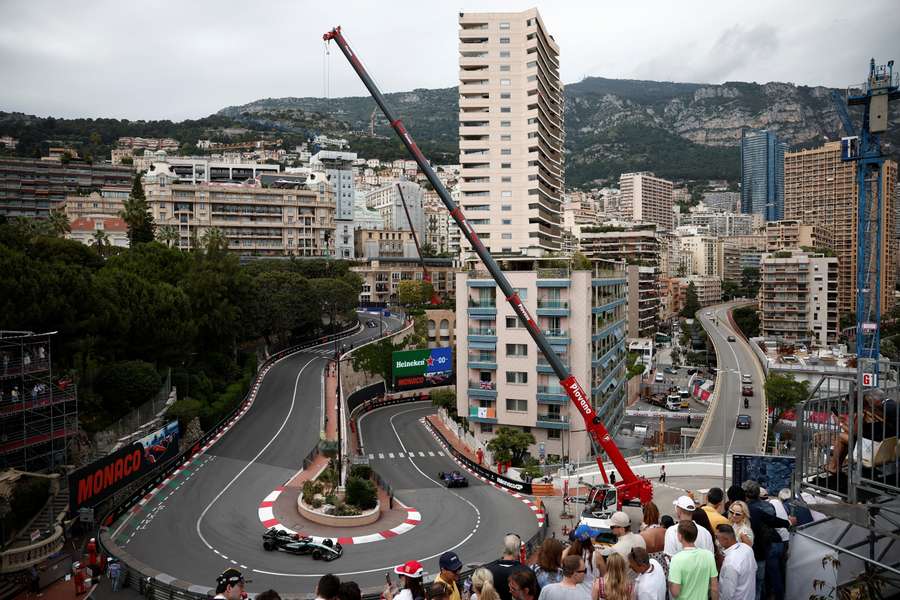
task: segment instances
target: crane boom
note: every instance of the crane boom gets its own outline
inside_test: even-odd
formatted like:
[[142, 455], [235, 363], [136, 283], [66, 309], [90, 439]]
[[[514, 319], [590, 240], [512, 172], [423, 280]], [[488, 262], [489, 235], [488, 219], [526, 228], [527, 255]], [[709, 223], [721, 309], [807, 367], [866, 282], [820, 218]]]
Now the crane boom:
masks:
[[[325, 41], [334, 41], [347, 59], [396, 133], [432, 186], [469, 243], [477, 254], [527, 331], [549, 363], [569, 398], [583, 418], [587, 431], [595, 445], [607, 454], [622, 478], [616, 487], [622, 500], [639, 500], [642, 504], [652, 500], [652, 484], [645, 478], [636, 475], [616, 445], [600, 417], [594, 409], [590, 397], [560, 359], [501, 270], [499, 266], [484, 246], [460, 208], [452, 199], [449, 193], [405, 127], [402, 121], [394, 116], [381, 92], [365, 69], [356, 53], [351, 49], [338, 26], [323, 35]], [[605, 479], [602, 457], [598, 455], [597, 461]]]

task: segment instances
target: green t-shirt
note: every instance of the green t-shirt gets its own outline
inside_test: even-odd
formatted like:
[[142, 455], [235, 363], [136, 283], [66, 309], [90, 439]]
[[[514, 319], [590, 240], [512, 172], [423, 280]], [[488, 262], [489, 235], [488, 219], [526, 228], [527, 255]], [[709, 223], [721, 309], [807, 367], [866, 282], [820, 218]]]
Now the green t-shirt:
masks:
[[704, 549], [693, 547], [684, 549], [675, 554], [670, 561], [669, 574], [668, 578], [670, 582], [681, 585], [681, 591], [677, 600], [708, 600], [710, 579], [718, 575], [713, 553]]

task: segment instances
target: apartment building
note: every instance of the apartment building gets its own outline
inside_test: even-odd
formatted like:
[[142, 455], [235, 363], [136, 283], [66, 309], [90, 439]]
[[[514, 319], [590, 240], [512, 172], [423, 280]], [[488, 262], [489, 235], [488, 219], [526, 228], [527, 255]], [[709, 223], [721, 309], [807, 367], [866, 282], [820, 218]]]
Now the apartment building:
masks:
[[702, 205], [691, 209], [689, 213], [678, 215], [677, 222], [679, 226], [690, 226], [704, 229], [711, 235], [719, 237], [728, 237], [738, 235], [756, 235], [765, 224], [760, 215], [756, 214], [747, 214], [728, 212], [716, 212]]
[[[459, 72], [460, 200], [464, 212], [486, 248], [495, 253], [525, 253], [538, 256], [560, 250], [561, 211], [563, 192], [563, 103], [559, 69], [559, 49], [536, 9], [515, 13], [459, 13]], [[463, 250], [469, 250], [467, 242], [462, 240]]]
[[312, 190], [298, 184], [293, 188], [263, 188], [258, 182], [243, 184], [185, 183], [169, 171], [160, 168], [144, 176], [144, 190], [157, 227], [173, 226], [178, 232], [177, 246], [186, 249], [192, 248], [207, 230], [218, 228], [229, 241], [229, 250], [245, 255], [270, 256], [333, 257], [334, 219], [334, 201], [332, 192], [324, 184], [318, 189]]
[[775, 339], [782, 342], [828, 346], [837, 342], [839, 321], [838, 312], [838, 259], [797, 250], [788, 250], [767, 254], [761, 262], [761, 273], [759, 303], [761, 314], [761, 334], [768, 339]]
[[694, 276], [690, 277], [681, 277], [672, 279], [671, 286], [678, 286], [678, 291], [668, 290], [676, 294], [680, 306], [684, 306], [685, 293], [689, 285], [693, 283], [698, 297], [698, 301], [701, 306], [706, 306], [720, 303], [722, 298], [721, 287], [721, 281], [719, 277], [699, 276]]
[[[536, 456], [542, 446], [549, 462], [556, 462], [562, 457], [583, 461], [592, 455], [591, 445], [579, 413], [572, 405], [547, 361], [538, 349], [512, 309], [498, 293], [494, 280], [485, 271], [470, 270], [457, 273], [457, 398], [459, 415], [467, 415], [480, 443], [486, 444], [501, 426], [521, 428], [532, 433], [537, 444], [529, 450]], [[523, 258], [501, 260], [509, 280], [561, 359], [591, 396], [592, 405], [611, 433], [616, 433], [624, 416], [625, 392], [626, 279], [623, 271], [614, 264], [594, 261], [592, 270], [575, 271], [541, 267], [541, 261]]]
[[726, 239], [722, 244], [720, 258], [722, 262], [720, 269], [723, 281], [741, 282], [742, 278], [741, 251], [738, 247], [732, 244]]
[[694, 275], [705, 277], [713, 277], [721, 279], [724, 263], [722, 257], [724, 243], [718, 237], [702, 234], [697, 235], [683, 235], [678, 238], [680, 243], [680, 270], [685, 276]]
[[745, 213], [760, 214], [765, 221], [775, 221], [784, 218], [785, 186], [785, 160], [786, 144], [778, 139], [777, 135], [771, 131], [742, 129], [740, 148], [741, 154], [741, 210]]
[[833, 235], [828, 228], [818, 224], [805, 224], [793, 218], [766, 223], [765, 231], [766, 237], [766, 252], [774, 252], [786, 249], [797, 249], [804, 247], [833, 250], [834, 244]]
[[703, 204], [707, 206], [711, 211], [718, 212], [741, 213], [741, 197], [740, 192], [720, 191], [712, 191], [703, 193]]
[[119, 187], [104, 188], [86, 195], [68, 194], [62, 204], [57, 206], [63, 210], [70, 221], [83, 217], [94, 216], [105, 216], [111, 218], [117, 217], [124, 207], [124, 201], [130, 196], [131, 188]]
[[671, 231], [674, 227], [674, 212], [673, 185], [671, 181], [656, 177], [653, 173], [645, 172], [621, 174], [619, 180], [620, 195], [619, 202], [619, 212], [622, 218], [636, 222], [657, 224], [663, 231]]
[[[365, 263], [352, 266], [350, 270], [362, 276], [363, 284], [359, 299], [363, 305], [372, 304], [382, 305], [388, 303], [396, 303], [398, 299], [399, 283], [408, 280], [423, 280], [423, 274], [420, 260], [416, 257], [380, 257], [371, 259]], [[425, 258], [424, 261], [431, 276], [434, 290], [442, 299], [452, 300], [455, 295], [456, 278], [453, 260], [448, 258]]]
[[326, 150], [322, 150], [310, 158], [310, 166], [315, 171], [324, 172], [332, 188], [334, 199], [334, 244], [335, 257], [341, 259], [353, 259], [355, 242], [354, 237], [354, 222], [355, 184], [352, 164], [357, 158], [356, 153]]
[[417, 259], [418, 255], [412, 232], [408, 230], [401, 230], [378, 228], [372, 229], [358, 228], [354, 230], [355, 250], [355, 255], [357, 259], [370, 260], [385, 257]]
[[449, 253], [450, 228], [456, 228], [455, 222], [453, 222], [446, 209], [442, 207], [438, 208], [426, 206], [423, 211], [424, 225], [425, 230], [424, 237], [424, 242], [429, 245], [438, 253]]
[[[841, 142], [829, 142], [820, 147], [785, 154], [785, 218], [798, 220], [804, 223], [815, 223], [831, 231], [834, 251], [838, 261], [838, 309], [841, 314], [855, 314], [857, 231], [857, 190], [854, 163], [841, 161]], [[884, 163], [882, 175], [882, 240], [892, 240], [895, 234], [894, 207], [895, 190], [898, 172], [896, 161], [889, 160]], [[896, 277], [895, 267], [895, 244], [883, 243], [881, 250], [880, 263], [881, 267], [882, 313], [886, 314], [893, 308]]]
[[430, 309], [426, 308], [425, 313], [427, 332], [428, 345], [430, 348], [439, 347], [456, 347], [455, 330], [456, 313], [451, 309]]
[[167, 164], [170, 171], [178, 176], [182, 182], [189, 182], [197, 184], [208, 183], [242, 183], [266, 173], [278, 173], [280, 169], [279, 165], [267, 164], [261, 164], [251, 161], [243, 161], [232, 159], [205, 157], [190, 157], [168, 156], [165, 151], [148, 152], [151, 158], [152, 163], [163, 162]]
[[51, 210], [65, 201], [68, 196], [85, 196], [104, 189], [131, 190], [133, 174], [130, 168], [99, 164], [90, 164], [72, 161], [68, 163], [44, 160], [0, 158], [0, 215], [11, 217], [48, 217]]
[[105, 239], [111, 247], [127, 248], [130, 244], [127, 224], [120, 217], [102, 216], [83, 216], [70, 220], [70, 230], [65, 237], [89, 246], [95, 245], [98, 239], [97, 232], [103, 232]]
[[660, 289], [662, 242], [656, 231], [655, 226], [649, 226], [620, 228], [614, 227], [584, 228], [581, 235], [581, 250], [588, 258], [625, 263], [627, 298], [627, 338], [652, 338], [658, 328], [661, 310], [661, 298]]
[[[398, 181], [367, 192], [366, 197], [366, 203], [367, 207], [379, 213], [384, 223], [386, 228], [396, 230], [410, 230], [410, 219], [421, 244], [425, 242], [425, 221], [423, 201], [424, 195], [422, 188], [417, 183], [409, 181]], [[406, 204], [406, 210], [403, 204], [404, 200]]]

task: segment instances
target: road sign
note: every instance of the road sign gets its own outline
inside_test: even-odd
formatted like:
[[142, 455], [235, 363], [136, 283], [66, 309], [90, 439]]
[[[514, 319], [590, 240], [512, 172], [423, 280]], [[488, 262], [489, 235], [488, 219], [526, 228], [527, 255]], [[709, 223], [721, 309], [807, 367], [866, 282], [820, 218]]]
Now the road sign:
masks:
[[877, 387], [877, 374], [873, 373], [862, 373], [862, 383], [863, 387]]

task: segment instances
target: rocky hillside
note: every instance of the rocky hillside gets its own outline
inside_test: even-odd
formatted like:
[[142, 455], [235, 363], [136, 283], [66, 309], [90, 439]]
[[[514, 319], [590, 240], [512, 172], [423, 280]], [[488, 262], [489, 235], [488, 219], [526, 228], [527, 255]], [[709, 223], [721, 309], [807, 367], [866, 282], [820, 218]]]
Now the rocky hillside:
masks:
[[[814, 146], [825, 138], [834, 139], [840, 136], [840, 125], [827, 88], [778, 83], [763, 84], [734, 82], [717, 85], [591, 78], [565, 87], [566, 120], [567, 182], [571, 185], [595, 184], [625, 171], [646, 169], [673, 179], [738, 178], [739, 160], [737, 149], [742, 127], [768, 128], [777, 132], [792, 148]], [[229, 107], [217, 113], [250, 126], [295, 132], [306, 131], [341, 134], [367, 131], [375, 103], [368, 97], [341, 98], [288, 98], [259, 100], [243, 106]], [[429, 155], [437, 159], [455, 159], [457, 128], [457, 88], [446, 88], [387, 94], [388, 101]], [[390, 155], [403, 152], [397, 143], [350, 137], [370, 155], [383, 147]], [[892, 155], [900, 154], [900, 131], [895, 127], [885, 139], [885, 150]], [[376, 113], [376, 132], [390, 137], [391, 133], [380, 113]], [[900, 106], [895, 105], [892, 111], [893, 123], [900, 114]]]

